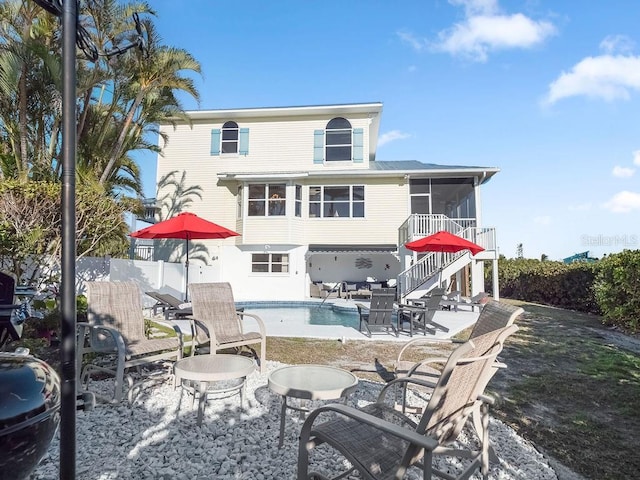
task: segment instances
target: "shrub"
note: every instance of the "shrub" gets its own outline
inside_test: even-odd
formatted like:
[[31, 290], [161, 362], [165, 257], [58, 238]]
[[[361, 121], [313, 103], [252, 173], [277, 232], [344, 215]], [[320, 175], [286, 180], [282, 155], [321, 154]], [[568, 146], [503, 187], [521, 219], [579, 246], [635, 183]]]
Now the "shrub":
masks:
[[607, 256], [599, 262], [599, 267], [594, 286], [595, 296], [604, 318], [606, 324], [618, 326], [632, 333], [640, 332], [640, 292], [637, 288], [640, 284], [640, 250], [625, 250], [620, 253]]
[[[594, 296], [593, 285], [598, 263], [580, 263], [565, 264], [561, 262], [547, 261], [541, 261], [533, 259], [511, 259], [501, 258], [498, 263], [499, 269], [498, 276], [501, 296], [550, 305], [562, 308], [592, 313], [599, 313], [599, 308]], [[490, 268], [486, 275], [487, 290], [492, 288]]]

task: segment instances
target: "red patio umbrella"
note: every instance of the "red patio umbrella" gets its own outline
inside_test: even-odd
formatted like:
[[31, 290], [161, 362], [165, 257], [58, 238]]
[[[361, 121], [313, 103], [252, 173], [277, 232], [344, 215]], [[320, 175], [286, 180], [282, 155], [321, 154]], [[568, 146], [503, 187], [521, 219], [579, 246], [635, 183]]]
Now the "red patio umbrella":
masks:
[[149, 239], [185, 239], [186, 247], [186, 259], [185, 263], [186, 271], [186, 278], [185, 301], [187, 301], [188, 295], [188, 278], [189, 256], [189, 240], [202, 239], [221, 239], [241, 235], [235, 232], [217, 224], [206, 220], [190, 212], [184, 212], [167, 220], [159, 222], [155, 224], [137, 231], [130, 234], [131, 237]]
[[484, 250], [484, 248], [463, 238], [446, 231], [440, 231], [431, 235], [405, 244], [405, 247], [416, 252], [426, 252], [431, 251], [453, 253], [467, 249], [474, 255]]
[[[434, 234], [405, 244], [405, 247], [416, 252], [429, 252], [429, 251], [445, 253], [453, 253], [467, 249], [474, 255], [484, 250], [484, 248], [463, 238], [446, 231], [439, 231]], [[440, 283], [442, 280], [443, 258], [441, 259], [440, 276]]]

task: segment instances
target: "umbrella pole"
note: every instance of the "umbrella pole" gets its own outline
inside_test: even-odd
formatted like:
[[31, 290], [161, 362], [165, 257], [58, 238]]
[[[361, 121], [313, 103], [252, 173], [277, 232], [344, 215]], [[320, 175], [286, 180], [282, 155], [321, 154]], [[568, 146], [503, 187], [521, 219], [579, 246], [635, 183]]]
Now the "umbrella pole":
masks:
[[185, 302], [188, 302], [188, 296], [189, 274], [189, 243], [188, 234], [187, 237], [185, 241], [186, 257], [185, 266], [186, 270], [185, 275], [185, 299], [184, 297]]

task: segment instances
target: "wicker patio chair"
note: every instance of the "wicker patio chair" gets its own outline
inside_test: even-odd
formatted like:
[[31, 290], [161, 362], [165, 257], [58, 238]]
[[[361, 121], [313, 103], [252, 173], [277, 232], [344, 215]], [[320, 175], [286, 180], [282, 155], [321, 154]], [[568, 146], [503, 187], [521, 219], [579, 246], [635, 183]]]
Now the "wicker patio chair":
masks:
[[[412, 349], [423, 348], [427, 345], [437, 345], [457, 343], [463, 343], [463, 340], [451, 339], [444, 339], [429, 337], [418, 337], [407, 342], [401, 349], [395, 363], [395, 372], [397, 376], [420, 376], [433, 382], [440, 374], [439, 370], [431, 367], [423, 361], [419, 362], [411, 361], [404, 359]], [[509, 326], [515, 322], [516, 318], [524, 312], [522, 308], [491, 300], [485, 306], [479, 316], [472, 330], [468, 339], [470, 340], [486, 333]], [[436, 353], [440, 356], [440, 351]]]
[[[492, 368], [506, 338], [516, 330], [517, 326], [513, 325], [475, 338], [458, 347], [447, 359], [424, 413], [414, 421], [385, 402], [386, 393], [394, 385], [401, 383], [421, 383], [419, 379], [408, 377], [396, 379], [385, 386], [376, 402], [359, 409], [340, 404], [330, 404], [314, 410], [305, 421], [300, 436], [298, 456], [298, 480], [328, 478], [322, 474], [309, 471], [309, 454], [317, 445], [324, 444], [340, 452], [352, 466], [348, 473], [356, 469], [361, 477], [370, 480], [403, 479], [409, 467], [418, 466], [423, 469], [423, 478], [429, 479], [435, 476], [451, 479], [466, 479], [480, 468], [483, 478], [487, 479], [489, 466], [489, 442], [488, 435], [489, 405], [493, 400], [483, 393], [490, 377], [486, 372]], [[484, 427], [475, 442], [470, 442], [470, 447], [453, 445], [475, 409], [480, 405]], [[434, 466], [434, 456], [454, 458], [447, 465], [447, 473]], [[346, 472], [341, 472], [336, 478], [343, 478]]]
[[[261, 318], [255, 314], [245, 313], [236, 309], [231, 284], [224, 282], [217, 283], [197, 283], [189, 285], [192, 306], [195, 331], [194, 339], [198, 345], [209, 344], [210, 353], [230, 348], [239, 348], [246, 347], [256, 354], [251, 345], [260, 344], [259, 364], [261, 373], [264, 371], [266, 358], [266, 332], [264, 324]], [[245, 317], [253, 319], [257, 325], [258, 331], [244, 331]]]
[[370, 338], [372, 334], [372, 330], [384, 330], [388, 332], [390, 328], [398, 337], [398, 330], [393, 324], [393, 317], [396, 310], [394, 303], [395, 302], [396, 290], [393, 288], [379, 288], [371, 290], [371, 297], [369, 307], [360, 303], [356, 304], [358, 310], [360, 322], [360, 331], [362, 331], [363, 325], [366, 330], [365, 334]]
[[[432, 358], [442, 358], [442, 346], [448, 344], [463, 343], [463, 341], [455, 339], [417, 338], [406, 343], [399, 352], [395, 367], [396, 377], [411, 377], [420, 379], [425, 383], [412, 385], [413, 389], [419, 391], [425, 398], [424, 404], [431, 393], [441, 373]], [[485, 334], [505, 328], [513, 324], [518, 317], [524, 312], [522, 308], [491, 300], [485, 306], [479, 316], [469, 336], [469, 341]], [[421, 350], [422, 355], [428, 355], [426, 360], [415, 362], [404, 359], [410, 351], [429, 346], [428, 354]], [[477, 404], [476, 411], [472, 417], [473, 424], [479, 435], [482, 435], [482, 425], [480, 412]], [[489, 377], [486, 382], [501, 368], [507, 367], [504, 363], [496, 362], [493, 367], [486, 372]], [[407, 408], [407, 384], [406, 383], [401, 393], [401, 404], [403, 413]], [[491, 447], [489, 451], [491, 461], [497, 461], [497, 456]], [[416, 404], [409, 406], [412, 411], [420, 412], [422, 407]]]
[[[183, 344], [181, 331], [175, 326], [176, 336], [161, 338], [148, 338], [145, 331], [145, 323], [140, 289], [135, 282], [86, 282], [88, 309], [88, 322], [78, 322], [77, 371], [79, 375], [79, 384], [87, 390], [93, 373], [99, 372], [108, 373], [114, 376], [114, 394], [110, 401], [117, 402], [121, 401], [124, 391], [124, 373], [126, 369], [159, 360], [182, 358]], [[115, 355], [115, 364], [103, 362], [106, 354]], [[84, 362], [88, 354], [92, 354], [90, 362]]]

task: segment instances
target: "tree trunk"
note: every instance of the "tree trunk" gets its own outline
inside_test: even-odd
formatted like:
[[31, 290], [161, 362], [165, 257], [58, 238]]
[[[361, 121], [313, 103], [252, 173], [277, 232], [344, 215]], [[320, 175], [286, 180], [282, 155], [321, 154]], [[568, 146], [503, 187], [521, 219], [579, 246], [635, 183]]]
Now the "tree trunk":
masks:
[[136, 97], [128, 112], [122, 127], [119, 137], [112, 150], [107, 164], [99, 180], [100, 185], [104, 185], [114, 167], [116, 162], [120, 155], [130, 126], [132, 122], [135, 113], [142, 101], [144, 93], [141, 90]]

